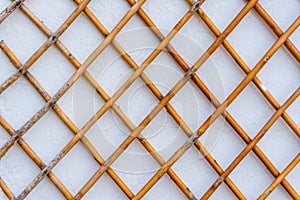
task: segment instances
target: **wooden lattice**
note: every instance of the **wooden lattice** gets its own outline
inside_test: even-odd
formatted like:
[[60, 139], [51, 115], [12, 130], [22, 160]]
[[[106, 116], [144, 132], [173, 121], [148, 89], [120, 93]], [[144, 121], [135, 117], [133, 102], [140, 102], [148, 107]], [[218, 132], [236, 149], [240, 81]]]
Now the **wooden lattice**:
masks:
[[[2, 158], [11, 147], [18, 144], [36, 164], [42, 170], [20, 194], [13, 194], [10, 189], [0, 176], [0, 186], [9, 199], [23, 199], [47, 176], [60, 192], [68, 199], [81, 199], [106, 172], [129, 199], [141, 199], [160, 179], [166, 172], [188, 199], [198, 199], [193, 193], [172, 169], [172, 165], [193, 145], [200, 151], [219, 177], [200, 199], [207, 199], [215, 192], [222, 183], [226, 184], [238, 199], [247, 199], [244, 195], [229, 177], [230, 173], [234, 170], [248, 153], [253, 151], [274, 177], [274, 182], [257, 198], [265, 199], [278, 185], [282, 186], [293, 199], [300, 199], [299, 194], [285, 178], [300, 161], [300, 153], [293, 159], [282, 172], [279, 172], [269, 159], [256, 144], [260, 141], [273, 124], [281, 117], [296, 135], [300, 138], [300, 129], [294, 121], [285, 111], [300, 95], [300, 86], [281, 106], [265, 87], [256, 75], [281, 46], [285, 46], [297, 62], [300, 63], [300, 53], [288, 37], [300, 26], [300, 20], [299, 16], [284, 33], [257, 0], [249, 0], [227, 27], [221, 32], [200, 7], [204, 1], [197, 1], [187, 0], [191, 7], [179, 21], [173, 29], [165, 37], [146, 13], [140, 8], [147, 0], [127, 0], [132, 7], [109, 33], [102, 24], [87, 6], [92, 0], [73, 0], [78, 6], [53, 34], [24, 4], [25, 0], [15, 0], [0, 14], [0, 24], [16, 10], [19, 9], [49, 38], [25, 63], [21, 63], [4, 41], [0, 41], [0, 47], [17, 69], [15, 73], [0, 85], [0, 94], [16, 82], [20, 77], [24, 76], [44, 99], [46, 103], [37, 113], [20, 128], [16, 130], [0, 115], [0, 125], [12, 136], [0, 149], [0, 158]], [[278, 38], [273, 45], [254, 67], [250, 68], [233, 48], [226, 38], [252, 9], [256, 11]], [[227, 98], [221, 104], [196, 73], [202, 65], [222, 44], [241, 69], [245, 72], [246, 76]], [[30, 128], [44, 116], [51, 108], [57, 115], [75, 135], [69, 142], [48, 164], [44, 163], [22, 138]], [[252, 81], [258, 89], [276, 111], [252, 140], [226, 109]], [[139, 141], [158, 163], [161, 167], [155, 174], [141, 189], [138, 193], [134, 194], [111, 167], [114, 162], [135, 139]], [[106, 102], [88, 122], [79, 130], [58, 105], [56, 104], [64, 94], [68, 91], [82, 74]], [[84, 144], [100, 166], [96, 172], [73, 197], [66, 186], [62, 183], [52, 170], [68, 153], [78, 142]], [[218, 117], [224, 117], [227, 122], [244, 141], [247, 145], [242, 151], [226, 169], [221, 168], [199, 139]], [[130, 67], [135, 70], [128, 80], [110, 97], [86, 70], [109, 44], [113, 45]], [[193, 15], [198, 15], [216, 37], [215, 41], [193, 65], [189, 66], [169, 43], [169, 42]], [[56, 46], [61, 52], [75, 67], [76, 71], [52, 98], [43, 87], [28, 70], [52, 45]], [[187, 135], [189, 138], [166, 162], [141, 133], [150, 122], [164, 107], [170, 115]], [[210, 101], [217, 110], [193, 133], [169, 102], [188, 81], [193, 81], [200, 90]], [[85, 134], [110, 107], [132, 132], [111, 155], [105, 161], [85, 136]], [[157, 47], [139, 67], [114, 38], [121, 30], [136, 12], [161, 42]], [[106, 38], [89, 56], [84, 62], [80, 63], [59, 39], [66, 30], [82, 12]], [[139, 76], [159, 100], [159, 104], [154, 108], [140, 124], [136, 127], [115, 103], [116, 101]], [[185, 74], [169, 92], [164, 96], [143, 72], [160, 53], [163, 49], [167, 49], [170, 54], [185, 73]]]

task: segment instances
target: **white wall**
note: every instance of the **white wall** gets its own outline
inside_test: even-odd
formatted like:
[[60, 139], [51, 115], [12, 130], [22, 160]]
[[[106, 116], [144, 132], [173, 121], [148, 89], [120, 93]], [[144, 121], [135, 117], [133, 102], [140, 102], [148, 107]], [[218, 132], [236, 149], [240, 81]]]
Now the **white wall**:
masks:
[[[277, 38], [255, 11], [251, 10], [244, 19], [227, 39], [251, 69], [273, 44]], [[300, 84], [300, 66], [285, 47], [281, 47], [258, 75], [266, 87], [281, 105]], [[53, 111], [49, 111], [23, 138], [44, 162], [48, 163], [67, 142], [74, 136]], [[0, 37], [13, 51], [23, 64], [47, 38], [21, 11], [17, 10], [0, 25]], [[232, 92], [245, 75], [223, 47], [219, 47], [198, 73], [221, 103]], [[21, 126], [43, 105], [44, 101], [25, 78], [20, 78], [17, 82], [0, 96], [0, 113], [16, 130]], [[228, 110], [250, 137], [254, 137], [275, 111], [256, 88], [254, 84], [250, 84], [231, 105]], [[159, 167], [154, 160], [138, 142], [134, 142], [112, 167], [135, 194], [146, 183]], [[299, 139], [281, 118], [279, 119], [258, 145], [281, 172], [299, 152], [300, 148]], [[99, 167], [99, 166], [80, 142], [53, 171], [74, 195], [77, 192]], [[229, 125], [220, 118], [214, 123], [201, 140], [224, 170], [246, 145]], [[81, 78], [78, 82], [58, 103], [79, 128], [103, 105], [103, 101], [85, 79]], [[217, 175], [194, 146], [172, 167], [196, 196], [200, 197], [216, 179]], [[52, 47], [31, 67], [30, 71], [52, 96], [75, 70], [71, 63], [63, 57], [57, 48]], [[15, 145], [0, 161], [0, 175], [16, 196], [19, 194], [40, 171], [19, 146]], [[216, 38], [195, 14], [171, 43], [190, 65], [194, 63]], [[164, 109], [142, 133], [161, 154], [166, 161], [186, 139], [183, 132]], [[254, 154], [250, 153], [233, 172], [229, 177], [249, 199], [257, 198], [274, 179], [265, 167]], [[88, 70], [110, 96], [132, 72], [113, 47], [109, 46], [89, 68]], [[79, 61], [83, 62], [104, 38], [83, 13], [77, 19], [60, 39]], [[139, 65], [158, 44], [158, 40], [146, 27], [142, 20], [136, 14], [116, 38], [123, 47]], [[104, 158], [108, 157], [130, 132], [112, 111], [108, 111], [86, 135]], [[214, 109], [191, 81], [178, 94], [171, 103], [194, 132]], [[142, 81], [138, 80], [116, 103], [129, 117], [136, 126], [158, 102]], [[148, 0], [143, 8], [165, 35], [178, 21], [189, 8], [188, 4], [182, 0]], [[48, 1], [28, 0], [24, 3], [54, 32], [74, 9], [76, 5], [71, 1], [52, 0]], [[163, 93], [167, 93], [183, 74], [179, 67], [165, 51], [144, 71]], [[247, 1], [237, 0], [207, 0], [202, 7], [219, 29], [223, 30], [244, 6]], [[287, 29], [300, 13], [299, 0], [260, 0], [261, 4], [268, 12], [283, 30]], [[88, 6], [110, 31], [130, 7], [125, 1], [94, 0]], [[87, 194], [84, 199], [126, 199], [126, 197], [106, 173]], [[146, 195], [144, 199], [185, 199], [184, 195], [166, 174]], [[65, 199], [47, 178], [28, 196], [28, 199]], [[1, 50], [0, 53], [0, 83], [4, 81], [16, 70]], [[300, 169], [299, 164], [286, 178], [300, 194]], [[234, 199], [232, 192], [224, 184], [213, 194], [212, 199]], [[300, 124], [299, 97], [287, 111], [299, 127]], [[270, 199], [290, 199], [285, 190], [280, 186], [270, 195]], [[300, 47], [300, 28], [289, 38], [299, 50]], [[0, 145], [4, 144], [9, 137], [5, 130], [0, 127]], [[1, 11], [10, 4], [10, 0], [1, 0], [0, 5]], [[6, 198], [0, 189], [0, 199]]]

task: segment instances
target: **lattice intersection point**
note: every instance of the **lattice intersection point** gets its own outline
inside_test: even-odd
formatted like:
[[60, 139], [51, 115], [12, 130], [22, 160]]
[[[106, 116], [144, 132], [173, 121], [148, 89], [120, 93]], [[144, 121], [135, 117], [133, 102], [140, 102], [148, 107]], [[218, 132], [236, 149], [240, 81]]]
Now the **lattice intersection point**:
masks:
[[[4, 40], [0, 42], [0, 48], [16, 68], [16, 72], [0, 85], [0, 95], [22, 77], [26, 78], [46, 102], [42, 108], [20, 128], [16, 130], [8, 123], [4, 117], [0, 115], [0, 123], [3, 128], [11, 137], [0, 149], [1, 159], [13, 146], [18, 144], [41, 170], [38, 174], [20, 194], [14, 194], [0, 176], [0, 186], [8, 199], [23, 199], [34, 190], [46, 176], [66, 199], [81, 199], [94, 185], [101, 177], [106, 172], [109, 176], [129, 199], [141, 199], [166, 173], [188, 199], [199, 199], [186, 185], [176, 173], [172, 167], [192, 145], [196, 148], [215, 171], [219, 177], [204, 194], [200, 199], [208, 199], [224, 182], [238, 199], [246, 199], [246, 197], [229, 177], [230, 174], [248, 154], [251, 150], [266, 167], [275, 179], [258, 198], [265, 199], [280, 184], [293, 199], [300, 199], [299, 194], [285, 178], [297, 165], [300, 160], [300, 153], [293, 159], [281, 173], [269, 159], [257, 145], [257, 144], [278, 119], [282, 118], [299, 139], [300, 129], [291, 116], [285, 111], [300, 95], [300, 87], [281, 105], [277, 101], [267, 89], [257, 75], [279, 48], [284, 45], [298, 63], [300, 62], [300, 53], [289, 38], [300, 25], [300, 16], [295, 20], [284, 33], [276, 23], [258, 2], [257, 0], [249, 0], [226, 28], [221, 32], [200, 6], [205, 2], [186, 0], [190, 7], [176, 25], [167, 35], [163, 35], [142, 7], [146, 0], [127, 0], [131, 8], [110, 32], [104, 26], [96, 16], [87, 6], [92, 0], [74, 0], [77, 7], [54, 33], [26, 6], [26, 0], [16, 0], [0, 13], [0, 24], [13, 13], [20, 10], [39, 28], [48, 39], [26, 62], [22, 63]], [[226, 39], [251, 10], [255, 10], [269, 28], [273, 31], [278, 38], [273, 45], [254, 67], [250, 68]], [[208, 88], [196, 72], [221, 45], [222, 45], [246, 75], [240, 83], [224, 101], [220, 102]], [[65, 125], [73, 132], [74, 136], [60, 152], [47, 164], [39, 157], [22, 137], [47, 113], [51, 108]], [[135, 195], [111, 166], [122, 154], [135, 139], [148, 151], [161, 167]], [[254, 84], [260, 92], [275, 110], [275, 112], [254, 137], [250, 138], [248, 134], [226, 109], [234, 102], [239, 95], [250, 83]], [[211, 125], [221, 115], [247, 145], [242, 151], [225, 170], [221, 167], [199, 139]], [[82, 128], [78, 128], [57, 103], [72, 86], [82, 75], [98, 93], [105, 102], [103, 106], [95, 113]], [[99, 168], [74, 196], [52, 171], [55, 167], [73, 148], [80, 141], [99, 164]], [[110, 43], [134, 72], [113, 95], [109, 96], [94, 78], [87, 70], [92, 63], [105, 49]], [[190, 19], [193, 15], [197, 15], [216, 37], [214, 42], [191, 67], [175, 49], [170, 42], [177, 33]], [[62, 54], [76, 69], [74, 73], [59, 90], [55, 95], [51, 96], [29, 70], [52, 45], [56, 47]], [[154, 117], [160, 113], [163, 108], [167, 110], [171, 117], [188, 137], [179, 149], [166, 161], [141, 132], [149, 125]], [[94, 124], [111, 108], [131, 132], [131, 133], [107, 159], [103, 158], [85, 135]], [[158, 46], [144, 61], [140, 66], [134, 61], [118, 42], [114, 39], [135, 14], [148, 26], [160, 42]], [[189, 81], [194, 83], [207, 98], [216, 109], [199, 127], [194, 133], [173, 106], [169, 103], [184, 86]], [[68, 28], [82, 12], [95, 27], [105, 38], [97, 48], [81, 63], [62, 42], [60, 38]], [[149, 114], [136, 126], [116, 103], [120, 96], [125, 93], [132, 83], [140, 77], [159, 101]], [[149, 78], [144, 71], [160, 53], [165, 48], [185, 74], [165, 96]]]

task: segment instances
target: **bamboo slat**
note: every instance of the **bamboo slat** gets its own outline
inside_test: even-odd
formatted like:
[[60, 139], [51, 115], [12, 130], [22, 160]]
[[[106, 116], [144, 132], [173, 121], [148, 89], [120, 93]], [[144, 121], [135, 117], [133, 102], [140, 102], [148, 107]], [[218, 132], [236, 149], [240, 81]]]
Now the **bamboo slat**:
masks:
[[[228, 176], [252, 150], [274, 177], [273, 181], [257, 199], [265, 199], [280, 183], [293, 199], [300, 199], [299, 194], [285, 178], [296, 166], [300, 160], [299, 152], [281, 173], [277, 170], [275, 166], [257, 145], [257, 144], [275, 122], [281, 117], [295, 134], [300, 138], [300, 129], [291, 116], [285, 110], [300, 96], [300, 87], [295, 91], [284, 104], [280, 105], [274, 97], [266, 88], [263, 83], [256, 75], [283, 44], [299, 64], [300, 60], [300, 53], [289, 37], [300, 26], [300, 16], [284, 33], [263, 7], [259, 4], [258, 0], [249, 0], [223, 32], [219, 31], [212, 20], [208, 17], [201, 6], [206, 0], [185, 0], [191, 7], [168, 34], [164, 36], [152, 20], [141, 7], [147, 0], [127, 0], [131, 8], [113, 29], [109, 32], [88, 6], [91, 0], [73, 0], [77, 7], [54, 33], [25, 5], [25, 0], [11, 0], [11, 4], [0, 13], [0, 26], [15, 10], [20, 10], [49, 38], [23, 65], [4, 42], [0, 40], [0, 48], [18, 70], [0, 85], [0, 95], [23, 75], [42, 97], [46, 103], [39, 111], [20, 128], [16, 131], [0, 114], [0, 124], [11, 137], [0, 149], [0, 159], [16, 142], [41, 170], [34, 180], [18, 195], [13, 194], [3, 179], [0, 176], [0, 187], [9, 199], [23, 199], [47, 176], [50, 180], [66, 199], [81, 199], [106, 172], [129, 199], [141, 199], [157, 182], [164, 174], [168, 174], [171, 179], [188, 199], [198, 199], [171, 167], [193, 144], [219, 176], [212, 186], [205, 193], [200, 199], [208, 199], [218, 188], [224, 182], [238, 199], [248, 199]], [[252, 69], [248, 66], [227, 40], [227, 37], [235, 28], [251, 9], [254, 9], [265, 23], [274, 33], [278, 38], [274, 44]], [[65, 125], [73, 132], [74, 136], [64, 148], [48, 164], [44, 163], [21, 137], [47, 112], [52, 109]], [[227, 98], [221, 104], [196, 73], [202, 65], [222, 44], [246, 76]], [[252, 140], [239, 124], [226, 109], [238, 96], [250, 82], [253, 82], [260, 92], [276, 111], [255, 137]], [[151, 179], [135, 195], [126, 184], [111, 167], [115, 161], [136, 138], [161, 167]], [[56, 103], [72, 86], [82, 75], [106, 102], [91, 119], [79, 130], [72, 121]], [[243, 150], [224, 171], [221, 167], [198, 139], [202, 136], [215, 120], [222, 115], [227, 122], [243, 140], [247, 144]], [[59, 179], [52, 170], [78, 142], [82, 143], [99, 164], [99, 168], [95, 173], [74, 196], [70, 193], [68, 189]], [[52, 98], [43, 87], [28, 70], [51, 46], [55, 46], [70, 63], [75, 67], [76, 71]], [[189, 66], [178, 52], [170, 44], [171, 40], [195, 13], [196, 13], [216, 38], [214, 42], [196, 62], [193, 66]], [[110, 97], [87, 70], [90, 65], [103, 51], [110, 43], [134, 72], [122, 86]], [[164, 107], [178, 125], [189, 138], [166, 162], [142, 133], [142, 132], [152, 120]], [[184, 120], [169, 103], [188, 81], [193, 81], [198, 88], [217, 110], [193, 133]], [[111, 155], [105, 160], [85, 136], [85, 134], [109, 109], [113, 110], [128, 128], [132, 132]], [[156, 49], [150, 54], [140, 66], [134, 61], [118, 42], [114, 39], [135, 13], [147, 25], [160, 42]], [[82, 12], [86, 16], [105, 38], [102, 42], [88, 57], [82, 64], [77, 59], [60, 40], [59, 38]], [[115, 103], [118, 99], [137, 78], [141, 78], [152, 93], [160, 102], [138, 126], [134, 125], [120, 108]], [[144, 71], [165, 48], [185, 74], [169, 92], [164, 96], [150, 79]]]

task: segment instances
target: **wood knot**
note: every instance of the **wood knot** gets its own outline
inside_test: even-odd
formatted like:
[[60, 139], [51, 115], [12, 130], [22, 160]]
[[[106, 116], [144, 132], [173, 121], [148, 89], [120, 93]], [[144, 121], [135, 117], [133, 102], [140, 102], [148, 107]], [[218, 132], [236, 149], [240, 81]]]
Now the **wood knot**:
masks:
[[194, 0], [192, 6], [191, 10], [189, 11], [193, 12], [196, 11], [200, 8], [201, 0]]
[[218, 187], [221, 183], [223, 183], [225, 179], [223, 178], [225, 177], [219, 177], [215, 183], [214, 182], [214, 187]]
[[51, 44], [55, 43], [58, 38], [58, 33], [57, 32], [53, 34], [49, 37], [48, 41], [47, 45], [48, 43], [48, 46], [53, 45]]
[[188, 79], [192, 78], [195, 72], [192, 70], [190, 69], [186, 72], [185, 77], [187, 79]]

